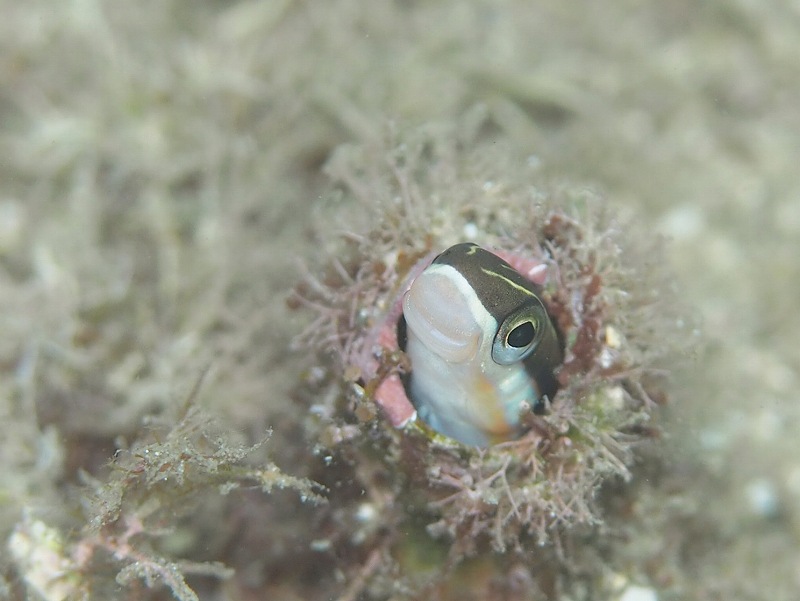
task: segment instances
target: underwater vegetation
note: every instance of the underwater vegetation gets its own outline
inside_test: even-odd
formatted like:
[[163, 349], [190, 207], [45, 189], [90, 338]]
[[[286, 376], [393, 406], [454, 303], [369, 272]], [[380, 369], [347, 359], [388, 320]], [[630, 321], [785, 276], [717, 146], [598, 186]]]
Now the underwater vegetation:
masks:
[[[376, 599], [404, 592], [414, 598], [458, 596], [458, 565], [470, 565], [470, 573], [482, 573], [473, 562], [493, 564], [487, 573], [508, 583], [519, 577], [531, 585], [522, 598], [555, 598], [566, 590], [558, 575], [569, 564], [574, 539], [602, 531], [603, 511], [597, 496], [604, 483], [629, 480], [637, 448], [658, 438], [653, 416], [668, 397], [666, 386], [677, 340], [684, 329], [661, 261], [657, 242], [645, 240], [596, 193], [562, 186], [538, 187], [536, 168], [506, 154], [498, 145], [469, 139], [476, 131], [431, 127], [389, 135], [385, 148], [345, 147], [336, 153], [326, 168], [339, 192], [331, 205], [341, 211], [338, 235], [320, 228], [321, 269], [309, 270], [292, 299], [292, 306], [311, 312], [308, 326], [295, 342], [300, 349], [316, 351], [317, 364], [309, 366], [301, 397], [310, 407], [306, 430], [321, 462], [313, 477], [330, 489], [327, 525], [318, 545], [338, 557], [355, 553], [365, 561], [364, 585]], [[472, 242], [508, 260], [505, 273], [513, 273], [520, 290], [531, 280], [564, 347], [553, 373], [558, 391], [513, 408], [514, 433], [493, 441], [449, 438], [447, 423], [467, 411], [468, 403], [437, 423], [410, 391], [416, 369], [426, 371], [425, 355], [418, 368], [402, 343], [415, 283], [444, 260], [433, 258], [461, 242]], [[470, 329], [459, 321], [458, 299], [426, 301], [431, 310], [423, 329], [444, 329], [429, 335], [448, 352], [459, 340], [442, 339]], [[342, 488], [364, 491], [354, 498]], [[490, 591], [489, 578], [477, 590]], [[455, 425], [449, 435], [460, 438]]]
[[103, 482], [84, 473], [86, 483], [83, 498], [85, 526], [67, 540], [58, 529], [31, 515], [26, 515], [9, 539], [7, 547], [32, 598], [53, 600], [137, 598], [144, 594], [142, 587], [169, 590], [175, 599], [194, 600], [200, 598], [186, 581], [187, 577], [203, 576], [216, 580], [230, 579], [235, 571], [217, 561], [173, 560], [159, 548], [159, 541], [174, 533], [174, 522], [191, 514], [208, 495], [228, 495], [239, 488], [254, 489], [267, 493], [274, 489], [295, 488], [304, 501], [323, 502], [318, 484], [283, 474], [275, 464], [248, 465], [245, 459], [266, 441], [268, 437], [254, 446], [237, 445], [228, 440], [194, 402], [196, 390], [187, 398], [175, 425], [153, 424], [147, 435], [126, 449], [120, 449], [113, 460], [111, 476]]
[[[249, 0], [225, 2], [5, 1], [0, 30], [0, 307], [0, 598], [201, 599], [353, 599], [455, 596], [461, 599], [630, 599], [637, 584], [644, 599], [796, 601], [800, 587], [800, 402], [800, 261], [800, 182], [796, 162], [800, 138], [798, 3], [728, 0], [699, 3], [417, 2], [337, 0], [321, 3]], [[540, 292], [549, 312], [556, 309], [557, 267], [549, 248], [621, 248], [619, 256], [601, 249], [603, 318], [614, 326], [593, 338], [607, 350], [648, 349], [630, 365], [673, 372], [671, 387], [650, 372], [645, 391], [669, 390], [669, 404], [642, 408], [642, 426], [619, 427], [629, 409], [588, 425], [590, 395], [574, 403], [564, 385], [501, 443], [475, 450], [424, 430], [425, 417], [396, 428], [415, 411], [406, 391], [417, 351], [392, 342], [392, 316], [352, 295], [359, 262], [387, 265], [386, 276], [405, 273], [464, 241], [545, 267]], [[609, 434], [625, 468], [580, 470], [558, 459], [547, 437], [535, 456], [543, 472], [565, 464], [564, 478], [598, 474], [596, 487], [561, 488], [508, 462], [513, 492], [525, 477], [543, 492], [573, 490], [586, 512], [545, 527], [496, 518], [509, 510], [502, 481], [491, 481], [476, 492], [463, 479], [521, 442], [548, 433], [560, 411], [576, 425], [554, 439], [578, 444], [574, 457], [602, 462], [595, 434]], [[398, 365], [367, 352], [346, 364], [330, 344], [287, 353], [287, 342], [316, 317], [313, 309], [285, 312], [285, 294], [301, 277], [294, 256], [304, 257], [311, 276], [360, 308], [367, 322], [338, 328], [362, 341], [383, 321], [377, 347]], [[615, 288], [646, 300], [652, 287], [669, 296], [672, 286], [703, 323], [705, 352], [691, 374], [673, 371], [668, 349], [696, 345], [670, 318], [669, 300], [654, 301], [652, 317], [626, 312]], [[480, 102], [490, 116], [475, 137], [464, 125], [428, 132], [428, 151], [405, 133], [363, 147], [388, 115], [414, 123], [456, 118]], [[585, 240], [553, 244], [542, 229], [549, 215], [573, 221]], [[654, 229], [673, 238], [666, 252], [679, 277], [665, 279], [658, 251], [646, 239]], [[439, 463], [474, 500], [473, 515], [453, 485], [432, 486]], [[421, 191], [412, 215], [402, 214], [401, 180]], [[327, 161], [339, 192], [319, 207], [328, 183], [320, 168]], [[389, 306], [403, 291], [400, 282], [375, 297]], [[380, 368], [390, 372], [372, 391], [368, 376]], [[308, 235], [308, 214], [322, 212], [313, 238]], [[602, 394], [624, 380], [594, 381]], [[478, 231], [483, 206], [496, 217]], [[633, 220], [618, 214], [617, 204], [637, 212]], [[344, 305], [326, 297], [323, 314]], [[609, 199], [580, 189], [586, 181]], [[376, 401], [358, 403], [359, 387]], [[365, 298], [376, 280], [363, 277]], [[207, 368], [196, 395], [188, 393]]]
[[[281, 293], [289, 296], [285, 316], [297, 325], [291, 358], [300, 377], [281, 401], [286, 411], [244, 440], [199, 400], [206, 389], [235, 406], [241, 399], [228, 393], [230, 366], [219, 359], [199, 371], [188, 393], [142, 415], [140, 425], [110, 440], [73, 435], [73, 441], [42, 436], [40, 453], [76, 464], [73, 477], [51, 495], [68, 494], [69, 516], [32, 507], [13, 522], [4, 547], [13, 568], [4, 583], [9, 598], [76, 599], [201, 599], [215, 591], [232, 599], [586, 599], [630, 589], [633, 578], [622, 563], [608, 561], [610, 540], [623, 535], [619, 517], [631, 511], [639, 484], [632, 470], [659, 443], [658, 408], [667, 402], [671, 369], [687, 333], [658, 242], [592, 190], [550, 181], [533, 157], [521, 157], [502, 143], [479, 106], [461, 121], [406, 128], [389, 123], [381, 139], [337, 148], [325, 166], [330, 191], [316, 206], [308, 236], [316, 251]], [[85, 311], [86, 328], [100, 329], [111, 312]], [[230, 326], [220, 319], [209, 330], [225, 333]], [[84, 456], [106, 457], [106, 464], [91, 465]], [[66, 411], [56, 394], [52, 410]]]
[[[703, 3], [421, 2], [334, 0], [327, 2], [240, 0], [232, 2], [7, 0], [0, 23], [0, 319], [0, 599], [254, 600], [495, 599], [654, 601], [797, 601], [800, 584], [800, 402], [800, 217], [798, 3], [715, 0]], [[466, 241], [509, 263], [540, 300], [565, 355], [550, 364], [539, 345], [504, 371], [488, 353], [470, 372], [515, 389], [489, 439], [477, 447], [448, 437], [461, 409], [435, 390], [463, 380], [422, 376], [419, 355], [437, 342], [421, 328], [403, 343], [401, 321], [421, 318], [454, 342], [431, 305], [403, 307], [404, 289], [444, 251]], [[507, 321], [483, 296], [485, 283], [449, 274], [447, 281], [486, 310], [453, 311], [484, 342]], [[375, 139], [387, 116], [426, 127]], [[701, 338], [677, 319], [684, 314], [704, 324]], [[672, 351], [694, 355], [689, 370], [676, 365]], [[514, 338], [493, 338], [523, 344], [531, 331], [524, 326]], [[557, 383], [531, 391], [550, 371]], [[661, 254], [654, 231], [672, 238]], [[287, 312], [286, 294], [299, 283]]]

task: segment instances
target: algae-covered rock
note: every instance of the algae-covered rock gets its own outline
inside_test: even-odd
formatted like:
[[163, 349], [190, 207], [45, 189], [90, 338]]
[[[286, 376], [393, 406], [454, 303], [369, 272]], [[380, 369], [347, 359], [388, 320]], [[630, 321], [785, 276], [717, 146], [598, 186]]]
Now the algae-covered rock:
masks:
[[[310, 435], [332, 467], [317, 476], [334, 490], [339, 478], [354, 478], [349, 485], [363, 488], [382, 526], [380, 533], [355, 545], [386, 549], [385, 567], [398, 560], [408, 545], [434, 545], [446, 550], [438, 566], [427, 565], [421, 580], [411, 567], [403, 576], [413, 583], [437, 581], [449, 566], [467, 556], [521, 555], [559, 546], [576, 528], [584, 533], [604, 520], [595, 495], [605, 481], [629, 478], [636, 445], [652, 440], [658, 431], [651, 418], [659, 405], [666, 401], [670, 357], [687, 332], [676, 312], [670, 282], [663, 270], [658, 244], [636, 230], [636, 222], [616, 214], [606, 199], [581, 187], [548, 183], [533, 163], [512, 156], [468, 128], [433, 126], [402, 133], [390, 132], [384, 146], [340, 148], [327, 166], [339, 193], [334, 203], [343, 216], [335, 227], [320, 227], [321, 263], [297, 287], [293, 304], [312, 308], [308, 327], [295, 341], [301, 348], [317, 350], [315, 364], [309, 368]], [[403, 295], [435, 256], [455, 243], [472, 241], [506, 259], [524, 276], [536, 280], [544, 303], [563, 344], [563, 361], [555, 371], [559, 391], [538, 411], [524, 407], [519, 436], [489, 447], [465, 445], [436, 431], [417, 415], [406, 386], [416, 367], [397, 339]], [[408, 537], [410, 524], [428, 537]]]

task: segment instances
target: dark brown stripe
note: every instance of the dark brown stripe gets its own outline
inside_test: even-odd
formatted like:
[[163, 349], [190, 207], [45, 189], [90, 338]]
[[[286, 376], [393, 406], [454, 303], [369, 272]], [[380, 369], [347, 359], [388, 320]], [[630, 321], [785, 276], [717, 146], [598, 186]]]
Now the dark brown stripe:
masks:
[[[510, 314], [532, 300], [538, 302], [539, 287], [525, 278], [510, 265], [499, 257], [485, 250], [473, 243], [462, 243], [451, 247], [438, 256], [432, 263], [452, 266], [465, 278], [486, 310], [495, 318], [498, 324], [502, 323]], [[503, 277], [492, 276], [490, 273], [497, 273]], [[510, 285], [504, 278], [510, 281], [514, 286]], [[518, 286], [521, 290], [513, 287]]]

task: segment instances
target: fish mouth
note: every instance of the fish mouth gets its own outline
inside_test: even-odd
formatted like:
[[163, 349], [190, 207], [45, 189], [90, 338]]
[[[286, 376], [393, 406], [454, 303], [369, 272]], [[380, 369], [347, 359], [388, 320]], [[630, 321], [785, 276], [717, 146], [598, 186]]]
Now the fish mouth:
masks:
[[451, 363], [464, 363], [475, 358], [481, 343], [483, 335], [482, 329], [476, 319], [466, 297], [451, 277], [443, 273], [427, 272], [420, 275], [405, 294], [403, 300], [403, 313], [406, 320], [408, 330], [431, 352]]

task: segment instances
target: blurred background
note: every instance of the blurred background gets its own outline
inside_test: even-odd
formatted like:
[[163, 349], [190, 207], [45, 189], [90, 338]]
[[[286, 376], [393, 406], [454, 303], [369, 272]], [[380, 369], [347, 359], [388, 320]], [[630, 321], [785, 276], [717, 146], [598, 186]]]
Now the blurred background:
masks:
[[[329, 184], [321, 169], [335, 147], [378, 137], [389, 121], [408, 125], [457, 120], [476, 107], [487, 112], [495, 134], [541, 171], [543, 181], [589, 186], [635, 217], [639, 228], [670, 238], [666, 254], [675, 285], [702, 331], [701, 342], [686, 340], [690, 366], [675, 375], [673, 403], [664, 411], [662, 452], [670, 473], [641, 496], [632, 556], [672, 558], [648, 574], [647, 590], [661, 599], [796, 599], [800, 584], [800, 190], [800, 3], [742, 0], [565, 3], [555, 0], [238, 1], [0, 0], [0, 463], [0, 538], [6, 540], [27, 510], [67, 532], [81, 528], [76, 489], [84, 472], [101, 478], [113, 452], [138, 436], [145, 416], [169, 416], [206, 366], [213, 365], [199, 399], [231, 435], [252, 443], [272, 427], [271, 453], [290, 467], [297, 408], [285, 400], [300, 375], [301, 364], [286, 348], [301, 324], [286, 317], [285, 296], [299, 277], [297, 259], [312, 257], [311, 218]], [[0, 551], [7, 595], [19, 590], [8, 551]], [[234, 553], [208, 558], [238, 566]]]

